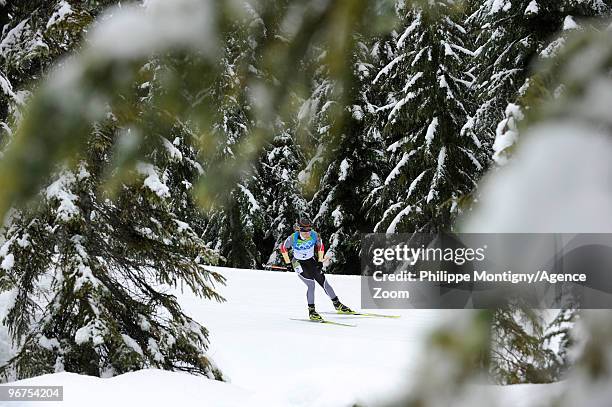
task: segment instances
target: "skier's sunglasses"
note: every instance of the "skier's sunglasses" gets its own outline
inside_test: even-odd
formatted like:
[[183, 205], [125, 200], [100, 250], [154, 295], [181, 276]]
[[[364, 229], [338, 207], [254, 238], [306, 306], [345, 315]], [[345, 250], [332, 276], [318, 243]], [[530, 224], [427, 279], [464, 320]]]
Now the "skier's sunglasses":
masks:
[[312, 228], [309, 226], [300, 226], [299, 229], [301, 232], [307, 232], [311, 231]]

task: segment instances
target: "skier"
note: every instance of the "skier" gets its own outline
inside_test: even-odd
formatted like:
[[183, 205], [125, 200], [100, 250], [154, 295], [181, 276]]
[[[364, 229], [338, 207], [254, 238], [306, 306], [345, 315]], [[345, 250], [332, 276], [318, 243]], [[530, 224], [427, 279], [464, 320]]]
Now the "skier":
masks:
[[[332, 301], [334, 306], [338, 313], [343, 313], [350, 314], [355, 312], [341, 303], [322, 271], [324, 256], [324, 245], [319, 235], [312, 228], [309, 218], [301, 218], [297, 227], [298, 230], [287, 238], [280, 246], [281, 253], [286, 264], [294, 270], [307, 287], [307, 295], [309, 318], [314, 321], [323, 321], [322, 317], [316, 312], [314, 301], [315, 281], [321, 286]], [[292, 249], [293, 255], [293, 260], [289, 259], [288, 249]], [[318, 254], [315, 260], [315, 250]]]

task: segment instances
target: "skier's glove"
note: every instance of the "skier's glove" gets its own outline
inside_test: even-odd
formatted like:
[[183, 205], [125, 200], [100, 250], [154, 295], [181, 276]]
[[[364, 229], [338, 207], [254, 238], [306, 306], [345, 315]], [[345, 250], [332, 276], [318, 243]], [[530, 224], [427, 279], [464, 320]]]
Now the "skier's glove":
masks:
[[323, 262], [318, 261], [317, 260], [316, 265], [318, 272], [322, 274], [323, 272]]

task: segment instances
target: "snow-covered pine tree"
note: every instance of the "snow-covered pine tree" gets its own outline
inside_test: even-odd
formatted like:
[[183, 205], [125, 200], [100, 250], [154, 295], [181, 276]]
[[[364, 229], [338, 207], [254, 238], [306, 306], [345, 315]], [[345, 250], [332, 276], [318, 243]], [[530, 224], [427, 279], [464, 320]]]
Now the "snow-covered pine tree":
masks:
[[[277, 250], [281, 239], [292, 231], [293, 222], [306, 210], [305, 200], [301, 197], [296, 175], [302, 166], [303, 156], [295, 140], [295, 127], [292, 113], [296, 104], [295, 89], [287, 89], [287, 105], [270, 117], [265, 132], [271, 136], [256, 164], [250, 165], [242, 157], [234, 156], [234, 144], [254, 136], [261, 124], [253, 120], [256, 111], [269, 110], [270, 106], [261, 105], [270, 95], [257, 94], [267, 87], [265, 91], [273, 93], [277, 91], [280, 80], [269, 73], [277, 58], [266, 61], [265, 46], [278, 39], [285, 46], [291, 35], [295, 35], [295, 27], [286, 25], [285, 15], [312, 14], [307, 4], [289, 4], [285, 0], [266, 5], [254, 3], [245, 5], [246, 14], [240, 23], [233, 25], [227, 38], [224, 66], [226, 72], [221, 87], [225, 89], [224, 101], [217, 131], [225, 136], [227, 147], [220, 156], [224, 159], [243, 163], [243, 175], [232, 193], [232, 199], [222, 207], [211, 211], [206, 236], [227, 260], [228, 264], [237, 267], [259, 268], [263, 262], [275, 263], [279, 260]], [[301, 77], [304, 72], [292, 72], [291, 75]]]
[[0, 147], [2, 143], [2, 138], [11, 134], [10, 128], [15, 125], [19, 118], [21, 109], [30, 94], [34, 81], [39, 78], [49, 65], [68, 50], [73, 48], [83, 34], [82, 27], [90, 23], [98, 8], [97, 4], [84, 4], [80, 2], [69, 2], [65, 0], [51, 1], [31, 1], [9, 2], [2, 6], [3, 23], [0, 38]]
[[398, 2], [397, 11], [400, 21], [399, 30], [377, 47], [380, 68], [372, 80], [372, 100], [381, 100], [375, 110], [377, 127], [386, 140], [392, 168], [384, 177], [381, 187], [374, 190], [368, 199], [371, 217], [377, 221], [375, 230], [379, 232], [427, 232], [448, 229], [461, 206], [461, 200], [472, 191], [487, 162], [486, 144], [467, 133], [465, 124], [469, 121], [470, 107], [468, 89], [472, 79], [467, 72], [474, 54], [469, 49], [467, 32], [461, 25], [463, 15], [460, 6], [455, 1], [436, 1], [420, 5]]
[[[23, 378], [55, 371], [69, 371], [100, 376], [106, 376], [146, 367], [180, 370], [221, 378], [220, 373], [206, 355], [208, 330], [182, 312], [169, 287], [184, 284], [200, 296], [222, 300], [213, 288], [223, 278], [203, 266], [217, 262], [217, 256], [198, 236], [198, 222], [190, 223], [195, 208], [188, 190], [201, 169], [196, 161], [193, 135], [180, 120], [167, 120], [168, 111], [157, 107], [163, 106], [164, 92], [155, 75], [158, 64], [154, 60], [141, 69], [141, 80], [135, 85], [139, 96], [128, 110], [119, 105], [107, 112], [107, 120], [95, 122], [87, 142], [87, 150], [78, 157], [74, 166], [66, 166], [52, 175], [36, 201], [25, 208], [14, 210], [6, 220], [0, 241], [0, 286], [3, 291], [10, 290], [13, 298], [3, 322], [15, 343], [18, 352], [1, 370], [5, 377]], [[4, 30], [2, 45], [11, 57], [3, 59], [3, 70], [16, 73], [24, 87], [39, 78], [61, 53], [36, 53], [37, 60], [29, 60], [32, 38], [44, 41], [49, 33], [36, 31], [33, 27], [45, 27], [49, 31], [66, 24], [75, 32], [82, 33], [90, 18], [75, 19], [69, 4], [62, 0], [53, 7], [35, 9], [30, 16], [15, 22], [22, 32], [7, 41]], [[141, 158], [130, 173], [131, 183], [119, 184], [112, 193], [103, 192], [109, 164], [129, 161], [135, 139], [143, 138]], [[78, 48], [78, 38], [53, 32], [66, 41], [60, 43], [62, 51]], [[0, 121], [14, 123], [15, 118], [7, 119], [14, 110], [5, 109]], [[29, 66], [31, 71], [18, 71]]]
[[302, 153], [295, 144], [293, 135], [288, 132], [287, 125], [283, 123], [271, 144], [264, 152], [259, 164], [258, 175], [262, 182], [266, 212], [266, 222], [268, 230], [265, 240], [273, 242], [272, 252], [269, 257], [267, 263], [273, 265], [279, 265], [283, 263], [278, 249], [281, 243], [293, 230], [295, 222], [308, 210], [307, 203], [302, 194], [297, 175], [304, 165], [304, 159]]
[[517, 122], [523, 118], [529, 107], [525, 96], [529, 88], [541, 86], [537, 80], [530, 79], [531, 68], [539, 58], [547, 59], [551, 57], [565, 44], [565, 34], [590, 23], [590, 17], [609, 15], [612, 9], [612, 2], [605, 0], [576, 1], [572, 0], [490, 0], [483, 2], [470, 0], [469, 3], [474, 13], [466, 20], [471, 32], [475, 34], [474, 42], [477, 49], [475, 62], [478, 69], [474, 70], [476, 77], [472, 87], [478, 108], [469, 127], [470, 133], [482, 140], [491, 140], [495, 137], [494, 160], [503, 166], [518, 136]]
[[[261, 199], [261, 194], [250, 189], [242, 183], [234, 187], [226, 203], [216, 207], [207, 214], [206, 226], [203, 235], [213, 248], [221, 254], [225, 264], [232, 267], [245, 268], [260, 268], [263, 258], [260, 248], [257, 244], [263, 241], [265, 234], [264, 229], [265, 225], [264, 220], [265, 213], [256, 195]], [[256, 181], [256, 177], [251, 177], [251, 181]]]
[[204, 356], [208, 341], [206, 329], [183, 313], [175, 298], [164, 286], [186, 285], [200, 296], [221, 300], [212, 287], [223, 278], [203, 266], [216, 263], [216, 256], [197, 235], [184, 215], [192, 205], [186, 192], [198, 167], [186, 172], [195, 150], [178, 126], [163, 132], [153, 121], [145, 137], [155, 146], [147, 155], [150, 161], [137, 163], [135, 176], [143, 183], [122, 187], [115, 197], [98, 192], [105, 175], [104, 169], [109, 160], [115, 158], [118, 139], [130, 137], [129, 130], [118, 128], [119, 120], [112, 116], [109, 122], [97, 124], [89, 142], [90, 154], [81, 161], [77, 170], [63, 170], [42, 193], [41, 202], [29, 210], [14, 213], [5, 233], [6, 241], [0, 250], [3, 265], [5, 288], [13, 290], [15, 299], [5, 321], [19, 348], [18, 354], [4, 368], [5, 374], [23, 377], [64, 370], [100, 376], [116, 374], [149, 366], [173, 370], [180, 370], [220, 377], [214, 365]]
[[261, 77], [262, 73], [257, 70], [259, 55], [258, 39], [268, 33], [263, 21], [255, 9], [245, 2], [246, 12], [244, 20], [231, 26], [225, 37], [225, 55], [222, 62], [223, 73], [208, 101], [219, 105], [215, 134], [219, 142], [217, 155], [205, 167], [205, 171], [221, 162], [233, 161], [244, 169], [238, 183], [228, 186], [231, 190], [229, 198], [221, 205], [217, 205], [208, 212], [204, 236], [232, 267], [257, 268], [267, 259], [267, 254], [263, 254], [261, 245], [266, 231], [266, 216], [261, 181], [256, 171], [256, 167], [239, 155], [234, 146], [246, 139], [255, 126], [252, 115], [250, 80], [253, 76]]
[[[77, 170], [64, 169], [41, 194], [41, 202], [28, 210], [14, 213], [8, 225], [0, 255], [2, 259], [4, 288], [12, 290], [14, 299], [5, 320], [19, 352], [3, 369], [3, 373], [20, 378], [63, 370], [99, 376], [107, 376], [147, 367], [186, 371], [220, 377], [215, 368], [206, 358], [207, 330], [182, 312], [174, 296], [166, 287], [185, 284], [200, 296], [221, 300], [212, 287], [223, 278], [203, 266], [216, 262], [216, 256], [194, 232], [186, 219], [178, 216], [174, 210], [185, 206], [181, 203], [185, 186], [179, 180], [180, 172], [172, 168], [180, 148], [151, 152], [150, 162], [138, 162], [137, 170], [142, 183], [124, 187], [114, 198], [100, 194], [98, 188], [104, 176], [102, 163], [112, 157], [113, 144], [122, 132], [111, 123], [98, 125], [90, 140], [91, 155], [84, 158]], [[161, 137], [153, 131], [146, 138]]]
[[[298, 175], [306, 190], [316, 187], [316, 192], [309, 204], [311, 214], [317, 230], [322, 234], [330, 261], [326, 268], [326, 272], [342, 274], [356, 274], [361, 266], [359, 257], [361, 233], [370, 233], [374, 227], [367, 217], [364, 202], [371, 190], [379, 186], [381, 170], [384, 166], [383, 141], [379, 132], [367, 120], [368, 110], [372, 108], [366, 98], [366, 90], [374, 74], [367, 37], [355, 33], [352, 39], [355, 43], [355, 54], [350, 56], [353, 63], [352, 77], [343, 83], [330, 79], [326, 64], [327, 50], [322, 49], [315, 59], [320, 65], [315, 77], [312, 94], [304, 103], [300, 111], [300, 126], [309, 136], [303, 141], [306, 151], [312, 151], [308, 166]], [[343, 99], [339, 99], [339, 89], [349, 83], [352, 89]]]

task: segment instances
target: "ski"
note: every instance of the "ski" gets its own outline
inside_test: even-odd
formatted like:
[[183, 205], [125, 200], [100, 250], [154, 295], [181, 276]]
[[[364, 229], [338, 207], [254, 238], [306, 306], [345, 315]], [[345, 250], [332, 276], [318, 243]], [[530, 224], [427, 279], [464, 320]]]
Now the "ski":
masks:
[[325, 312], [321, 312], [321, 314], [332, 315], [349, 315], [358, 316], [373, 317], [394, 318], [399, 318], [402, 316], [396, 315], [377, 314], [375, 313], [361, 313], [357, 312], [349, 313], [345, 313]]
[[300, 321], [315, 323], [328, 324], [341, 326], [352, 327], [356, 327], [356, 325], [343, 323], [327, 320], [316, 321], [308, 319], [292, 318], [289, 320]]

